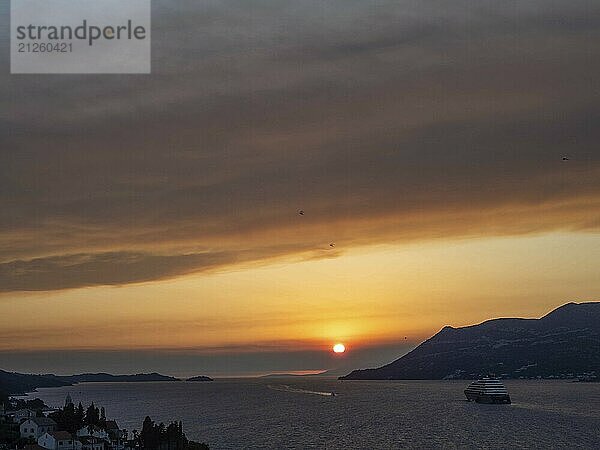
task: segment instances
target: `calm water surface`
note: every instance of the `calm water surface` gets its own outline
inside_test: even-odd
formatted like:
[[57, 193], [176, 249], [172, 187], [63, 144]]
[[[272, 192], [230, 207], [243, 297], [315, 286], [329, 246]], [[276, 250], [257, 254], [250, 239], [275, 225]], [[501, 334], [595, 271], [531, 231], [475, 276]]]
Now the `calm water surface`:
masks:
[[600, 449], [600, 383], [580, 383], [540, 381], [510, 381], [506, 383], [513, 400], [513, 405], [482, 405], [466, 402], [462, 391], [467, 383], [454, 381], [401, 381], [397, 382], [339, 381], [332, 379], [230, 379], [211, 382], [111, 383], [86, 383], [69, 387], [41, 389], [36, 395], [52, 406], [61, 406], [68, 392], [76, 403], [80, 401], [85, 405], [93, 401], [98, 405], [104, 406], [108, 417], [116, 419], [121, 427], [140, 430], [144, 416], [149, 415], [156, 421], [182, 420], [188, 438], [207, 442], [214, 449], [270, 448], [375, 449], [410, 448], [574, 448]]

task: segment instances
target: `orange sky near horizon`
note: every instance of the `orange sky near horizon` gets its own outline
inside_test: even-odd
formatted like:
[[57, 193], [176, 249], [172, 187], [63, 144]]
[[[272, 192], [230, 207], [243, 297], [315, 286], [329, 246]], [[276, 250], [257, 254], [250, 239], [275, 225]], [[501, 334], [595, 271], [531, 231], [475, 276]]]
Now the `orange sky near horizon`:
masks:
[[101, 349], [157, 348], [190, 349], [208, 353], [271, 350], [293, 351], [307, 349], [329, 351], [333, 343], [343, 342], [350, 350], [408, 339], [415, 344], [436, 332], [444, 325], [462, 326], [501, 316], [537, 317], [569, 301], [592, 301], [600, 290], [597, 261], [600, 250], [600, 235], [584, 233], [553, 233], [544, 235], [448, 240], [400, 245], [381, 245], [346, 249], [335, 258], [301, 261], [280, 260], [261, 265], [242, 265], [207, 274], [186, 275], [171, 280], [114, 287], [91, 287], [50, 292], [11, 293], [0, 296], [0, 350]]

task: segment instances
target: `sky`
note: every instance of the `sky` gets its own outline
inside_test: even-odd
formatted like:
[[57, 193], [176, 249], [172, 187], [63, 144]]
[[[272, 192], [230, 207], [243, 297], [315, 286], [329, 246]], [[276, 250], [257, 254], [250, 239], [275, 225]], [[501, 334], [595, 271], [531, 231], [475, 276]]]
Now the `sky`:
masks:
[[[202, 374], [229, 376], [277, 372], [343, 371], [388, 363], [447, 325], [468, 325], [495, 317], [539, 317], [566, 302], [599, 300], [600, 212], [600, 5], [593, 0], [515, 1], [216, 0], [168, 2], [152, 2], [152, 75], [9, 75], [7, 3], [0, 6], [0, 369], [37, 372], [107, 371], [125, 373], [156, 370], [179, 376]], [[330, 347], [338, 341], [347, 345], [347, 353], [334, 356]]]

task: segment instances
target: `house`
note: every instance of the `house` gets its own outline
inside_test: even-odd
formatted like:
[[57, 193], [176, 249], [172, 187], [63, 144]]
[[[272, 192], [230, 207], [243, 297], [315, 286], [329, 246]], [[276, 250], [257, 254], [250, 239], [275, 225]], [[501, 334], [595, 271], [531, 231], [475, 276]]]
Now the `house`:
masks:
[[108, 420], [106, 423], [106, 430], [111, 441], [117, 441], [126, 440], [128, 436], [126, 430], [121, 430], [118, 425], [116, 421], [112, 420]]
[[37, 443], [35, 444], [27, 444], [24, 446], [24, 450], [46, 450], [38, 444]]
[[28, 409], [22, 409], [15, 411], [13, 414], [13, 422], [18, 423], [19, 423], [26, 419], [31, 418], [36, 416], [36, 411], [35, 411]]
[[[91, 436], [81, 436], [76, 440], [76, 446], [75, 450], [104, 450], [108, 447], [105, 446], [106, 442], [104, 439], [99, 438]], [[77, 441], [81, 444], [81, 447], [78, 447]]]
[[57, 409], [53, 408], [45, 408], [41, 410], [41, 414], [45, 417], [47, 417], [51, 414], [57, 411]]
[[47, 432], [40, 436], [37, 441], [40, 446], [48, 450], [75, 450], [75, 446], [73, 436], [69, 433], [65, 431], [55, 431], [53, 432]]
[[95, 425], [87, 425], [82, 428], [76, 432], [77, 437], [93, 437], [98, 438], [104, 440], [109, 440], [109, 436], [108, 432]]
[[20, 424], [20, 431], [21, 437], [26, 438], [33, 438], [37, 440], [40, 436], [47, 432], [52, 432], [56, 430], [56, 422], [50, 418], [42, 417], [32, 417], [27, 419]]
[[128, 435], [126, 430], [121, 430], [115, 420], [108, 420], [105, 427], [109, 437], [111, 445], [112, 450], [123, 450], [125, 446], [125, 442], [127, 441]]
[[120, 437], [120, 430], [118, 425], [116, 421], [114, 420], [108, 420], [107, 419], [105, 428], [112, 440], [114, 438]]

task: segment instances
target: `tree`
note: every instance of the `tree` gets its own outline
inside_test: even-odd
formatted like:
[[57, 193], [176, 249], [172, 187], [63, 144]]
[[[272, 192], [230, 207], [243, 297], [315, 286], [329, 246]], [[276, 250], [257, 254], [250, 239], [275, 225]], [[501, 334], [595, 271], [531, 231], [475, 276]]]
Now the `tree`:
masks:
[[37, 399], [27, 400], [26, 403], [25, 407], [32, 410], [40, 410], [46, 408], [46, 406], [44, 402], [40, 399], [36, 398]]
[[0, 448], [15, 448], [16, 444], [20, 439], [19, 425], [9, 422], [4, 422], [0, 421]]
[[77, 414], [74, 406], [71, 402], [64, 407], [51, 414], [48, 416], [57, 422], [58, 428], [69, 432], [73, 433], [82, 427], [81, 419], [80, 421], [77, 417]]
[[98, 425], [100, 418], [100, 414], [99, 409], [95, 406], [93, 402], [92, 402], [88, 408], [87, 407], [85, 418], [85, 424], [88, 425]]
[[75, 416], [76, 430], [81, 429], [84, 425], [85, 414], [84, 409], [81, 403], [80, 401], [75, 412]]
[[144, 449], [153, 450], [157, 449], [159, 440], [156, 432], [156, 428], [154, 423], [148, 415], [144, 420], [140, 434], [140, 447]]
[[135, 430], [133, 432], [136, 444], [140, 449], [147, 450], [208, 450], [208, 446], [204, 443], [188, 441], [183, 431], [182, 422], [171, 422], [166, 427], [164, 423], [155, 424], [148, 415], [144, 420], [141, 433], [138, 436]]
[[101, 407], [100, 410], [100, 415], [99, 419], [98, 424], [101, 428], [106, 429], [106, 418], [105, 411], [104, 407]]
[[3, 391], [0, 391], [0, 410], [3, 406], [8, 409], [9, 401], [9, 397], [7, 393]]

